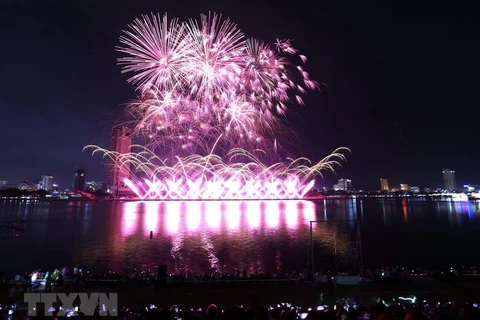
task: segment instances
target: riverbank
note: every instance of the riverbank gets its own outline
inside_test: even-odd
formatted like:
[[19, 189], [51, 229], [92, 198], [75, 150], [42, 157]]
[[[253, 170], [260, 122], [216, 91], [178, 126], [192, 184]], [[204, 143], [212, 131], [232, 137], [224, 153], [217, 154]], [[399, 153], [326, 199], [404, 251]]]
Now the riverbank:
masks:
[[359, 200], [376, 199], [387, 200], [410, 199], [424, 201], [451, 201], [466, 202], [471, 201], [473, 202], [480, 201], [480, 197], [461, 193], [455, 194], [440, 194], [436, 193], [432, 194], [403, 193], [399, 194], [393, 193], [378, 193], [373, 192], [362, 194], [358, 193], [352, 194], [334, 194], [328, 195], [306, 196], [302, 198], [281, 198], [275, 199], [271, 198], [261, 199], [176, 199], [162, 199], [158, 198], [152, 199], [144, 199], [136, 197], [110, 197], [96, 196], [92, 194], [88, 196], [76, 197], [46, 197], [4, 196], [0, 195], [0, 199], [4, 200], [26, 202], [24, 201], [47, 202], [123, 202], [135, 202], [139, 201], [146, 202], [156, 202], [160, 201], [165, 202], [194, 202], [198, 201], [207, 202], [215, 202], [219, 201], [223, 202], [252, 201], [298, 201], [300, 200], [316, 202], [326, 200], [337, 200], [352, 199]]

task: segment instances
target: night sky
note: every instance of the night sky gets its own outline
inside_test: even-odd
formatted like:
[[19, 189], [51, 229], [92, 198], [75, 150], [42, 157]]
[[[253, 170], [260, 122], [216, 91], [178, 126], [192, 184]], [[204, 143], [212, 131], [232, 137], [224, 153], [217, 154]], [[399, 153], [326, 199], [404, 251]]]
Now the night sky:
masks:
[[[280, 1], [78, 1], [2, 0], [0, 6], [0, 134], [1, 140], [0, 179], [15, 183], [33, 180], [47, 173], [53, 174], [61, 189], [70, 187], [75, 166], [87, 168], [87, 180], [106, 181], [107, 175], [102, 159], [81, 151], [86, 144], [97, 144], [108, 148], [111, 127], [121, 119], [124, 104], [137, 96], [115, 60], [121, 55], [115, 51], [119, 36], [129, 23], [142, 14], [153, 12], [168, 13], [170, 17], [198, 18], [200, 14], [215, 11], [231, 18], [248, 36], [271, 42], [278, 38], [292, 38], [296, 47], [309, 58], [306, 68], [313, 79], [328, 84], [319, 92], [309, 92], [304, 108], [296, 107], [290, 117], [292, 125], [304, 138], [305, 144], [298, 154], [314, 159], [322, 158], [339, 146], [349, 147], [353, 151], [338, 176], [352, 179], [355, 188], [378, 189], [380, 177], [388, 178], [392, 188], [401, 183], [412, 185], [436, 187], [443, 185], [441, 172], [444, 167], [456, 170], [458, 184], [472, 183], [480, 184], [478, 141], [479, 131], [477, 125], [479, 117], [478, 36], [480, 30], [475, 15], [480, 8], [463, 8], [458, 5], [423, 4], [418, 7], [392, 7], [385, 1]], [[323, 185], [331, 186], [338, 177], [327, 175]]]

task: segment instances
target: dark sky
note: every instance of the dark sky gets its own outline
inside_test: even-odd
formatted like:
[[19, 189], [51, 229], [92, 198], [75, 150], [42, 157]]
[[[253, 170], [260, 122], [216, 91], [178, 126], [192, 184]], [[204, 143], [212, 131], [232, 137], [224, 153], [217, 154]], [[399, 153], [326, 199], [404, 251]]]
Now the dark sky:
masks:
[[[458, 183], [480, 183], [478, 140], [479, 103], [478, 44], [479, 27], [475, 15], [480, 9], [452, 4], [423, 3], [415, 7], [392, 7], [385, 1], [162, 1], [41, 1], [3, 0], [0, 5], [0, 134], [1, 140], [0, 179], [15, 183], [32, 180], [46, 173], [52, 173], [61, 188], [69, 188], [75, 166], [86, 167], [88, 180], [106, 180], [106, 171], [102, 159], [81, 151], [86, 144], [97, 144], [107, 147], [112, 124], [120, 118], [123, 109], [121, 105], [136, 97], [116, 63], [118, 38], [126, 25], [142, 14], [153, 12], [168, 13], [170, 17], [195, 18], [211, 10], [229, 16], [248, 36], [271, 42], [278, 38], [292, 38], [296, 47], [309, 58], [307, 69], [313, 78], [329, 85], [320, 92], [309, 93], [304, 109], [297, 108], [291, 117], [293, 126], [305, 137], [304, 154], [313, 159], [320, 159], [339, 146], [349, 147], [353, 151], [339, 176], [351, 177], [355, 188], [378, 189], [381, 176], [388, 178], [392, 187], [400, 183], [423, 186], [442, 186], [441, 170], [445, 167], [456, 170]], [[337, 177], [327, 174], [325, 184], [331, 186]]]

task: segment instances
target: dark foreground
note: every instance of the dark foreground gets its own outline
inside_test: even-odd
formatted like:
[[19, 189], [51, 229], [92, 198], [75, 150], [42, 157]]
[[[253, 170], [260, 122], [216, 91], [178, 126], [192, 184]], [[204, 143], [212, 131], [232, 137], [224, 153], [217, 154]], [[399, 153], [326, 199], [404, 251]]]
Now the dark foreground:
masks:
[[[378, 281], [369, 284], [354, 286], [339, 286], [332, 288], [327, 284], [314, 285], [308, 284], [223, 284], [214, 285], [194, 284], [189, 283], [170, 285], [166, 288], [142, 287], [118, 288], [110, 288], [100, 287], [90, 288], [89, 292], [118, 292], [119, 305], [137, 305], [154, 304], [160, 307], [169, 307], [173, 305], [179, 305], [189, 308], [197, 308], [206, 306], [212, 302], [223, 308], [233, 305], [275, 305], [282, 301], [302, 306], [313, 306], [323, 304], [333, 304], [340, 299], [353, 298], [359, 303], [367, 304], [380, 299], [387, 301], [393, 298], [406, 297], [415, 297], [420, 300], [436, 301], [445, 303], [451, 301], [469, 301], [476, 302], [480, 301], [480, 281], [466, 280], [451, 282], [442, 282], [430, 280], [417, 280], [408, 282]], [[8, 292], [3, 291], [0, 304], [6, 305], [8, 298]], [[18, 292], [16, 298], [17, 302], [22, 300], [22, 293]], [[63, 290], [59, 289], [53, 291], [79, 292], [73, 289]]]
[[[220, 306], [225, 307], [235, 304], [242, 305], [249, 305], [253, 303], [257, 305], [272, 305], [282, 302], [288, 302], [296, 305], [311, 306], [322, 304], [334, 304], [338, 299], [353, 298], [360, 303], [369, 303], [379, 298], [386, 300], [393, 298], [414, 296], [421, 299], [446, 302], [456, 300], [480, 301], [480, 282], [469, 282], [441, 283], [429, 281], [417, 281], [408, 283], [375, 283], [357, 286], [338, 286], [334, 289], [327, 284], [314, 286], [309, 284], [295, 285], [234, 285], [230, 286], [222, 285], [217, 287], [195, 286], [172, 287], [163, 289], [143, 288], [135, 288], [119, 291], [119, 304], [138, 304], [149, 302], [159, 305], [170, 306], [176, 304], [192, 308], [205, 306], [213, 302]], [[323, 293], [323, 301], [319, 300]]]

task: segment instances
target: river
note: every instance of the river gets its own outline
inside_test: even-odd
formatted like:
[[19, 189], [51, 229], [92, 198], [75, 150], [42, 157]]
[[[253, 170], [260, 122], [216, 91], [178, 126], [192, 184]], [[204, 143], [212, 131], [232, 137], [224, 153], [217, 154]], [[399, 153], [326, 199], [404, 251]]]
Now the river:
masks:
[[26, 233], [18, 237], [8, 238], [13, 232], [6, 228], [0, 229], [4, 236], [0, 241], [0, 267], [7, 274], [31, 271], [37, 268], [44, 270], [76, 265], [121, 272], [131, 267], [142, 269], [153, 268], [160, 264], [168, 265], [168, 272], [187, 272], [201, 273], [212, 270], [225, 271], [242, 270], [272, 272], [276, 270], [301, 271], [310, 264], [310, 221], [320, 221], [313, 223], [313, 261], [317, 272], [335, 268], [346, 271], [360, 268], [360, 246], [365, 268], [397, 265], [412, 267], [433, 267], [441, 265], [480, 265], [480, 258], [474, 250], [480, 239], [480, 202], [461, 202], [412, 199], [344, 199], [340, 200], [302, 201], [213, 201], [119, 202], [62, 202], [0, 201], [0, 223], [25, 228]]

